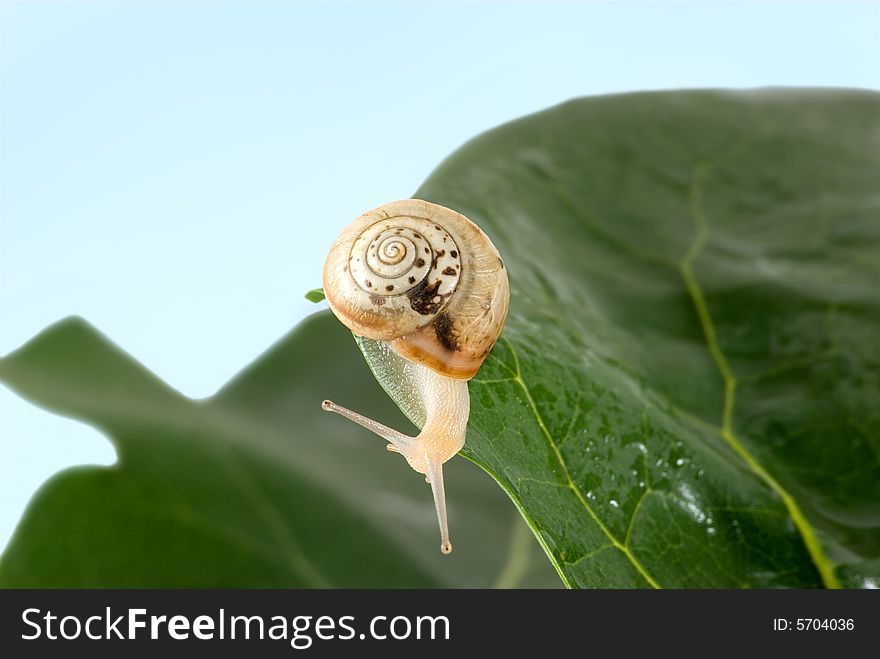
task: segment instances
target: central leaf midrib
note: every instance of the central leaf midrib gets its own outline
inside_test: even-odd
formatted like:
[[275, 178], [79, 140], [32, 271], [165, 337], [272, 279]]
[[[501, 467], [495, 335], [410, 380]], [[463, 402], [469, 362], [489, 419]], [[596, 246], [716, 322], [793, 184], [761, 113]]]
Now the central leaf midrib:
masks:
[[708, 228], [702, 197], [704, 187], [714, 163], [700, 161], [693, 167], [689, 197], [690, 214], [695, 228], [695, 237], [678, 266], [686, 289], [696, 311], [709, 352], [719, 372], [724, 388], [724, 397], [721, 428], [721, 436], [724, 440], [755, 474], [779, 496], [798, 532], [826, 588], [842, 588], [834, 572], [834, 566], [823, 550], [813, 527], [803, 514], [793, 496], [766, 470], [737, 437], [733, 429], [733, 414], [737, 381], [719, 344], [714, 324], [701, 288], [693, 272], [693, 263], [701, 253], [709, 239]]

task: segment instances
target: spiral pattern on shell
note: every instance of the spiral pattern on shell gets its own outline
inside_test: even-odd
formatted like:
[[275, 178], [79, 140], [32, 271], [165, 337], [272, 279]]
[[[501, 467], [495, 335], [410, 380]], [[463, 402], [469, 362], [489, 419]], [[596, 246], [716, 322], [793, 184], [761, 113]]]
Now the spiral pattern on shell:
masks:
[[507, 277], [501, 257], [486, 235], [466, 217], [445, 207], [419, 200], [402, 200], [384, 205], [364, 214], [343, 230], [331, 248], [324, 266], [324, 291], [331, 308], [338, 318], [356, 334], [389, 343], [400, 355], [454, 378], [469, 379], [477, 370], [497, 338], [507, 314], [509, 293]]
[[[396, 217], [391, 227], [389, 220], [380, 221], [366, 228], [355, 241], [348, 262], [349, 272], [355, 283], [368, 295], [386, 297], [408, 294], [416, 301], [423, 315], [436, 313], [455, 290], [459, 280], [461, 263], [458, 247], [450, 235], [441, 227], [422, 218], [406, 217]], [[440, 273], [433, 279], [439, 284], [429, 291], [410, 292], [425, 285], [431, 273]], [[388, 301], [380, 300], [377, 304]]]

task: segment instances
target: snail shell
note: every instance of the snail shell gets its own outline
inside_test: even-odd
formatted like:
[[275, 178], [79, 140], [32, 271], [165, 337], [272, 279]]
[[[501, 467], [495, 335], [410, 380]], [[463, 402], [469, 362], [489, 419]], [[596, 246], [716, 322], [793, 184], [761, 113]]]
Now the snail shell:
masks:
[[389, 343], [398, 354], [449, 378], [465, 380], [473, 377], [498, 338], [508, 312], [509, 288], [507, 274], [500, 255], [485, 233], [465, 216], [445, 207], [422, 200], [402, 200], [389, 203], [363, 214], [342, 231], [330, 250], [323, 270], [323, 288], [330, 307], [338, 318], [357, 335]]

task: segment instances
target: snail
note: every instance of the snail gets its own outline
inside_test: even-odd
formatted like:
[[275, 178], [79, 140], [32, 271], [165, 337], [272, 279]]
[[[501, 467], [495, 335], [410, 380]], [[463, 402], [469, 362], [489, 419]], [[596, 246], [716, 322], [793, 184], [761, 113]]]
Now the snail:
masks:
[[470, 403], [467, 382], [475, 375], [499, 336], [508, 312], [509, 288], [504, 262], [488, 237], [467, 217], [448, 208], [425, 201], [412, 199], [391, 202], [361, 215], [341, 232], [329, 251], [323, 271], [323, 289], [331, 310], [355, 335], [378, 342], [380, 367], [394, 374], [395, 389], [417, 409], [424, 422], [417, 437], [404, 434], [325, 399], [322, 409], [339, 414], [389, 441], [388, 450], [402, 455], [414, 470], [425, 475], [432, 490], [441, 536], [441, 551], [447, 555], [453, 549], [449, 537], [442, 466], [464, 446]]

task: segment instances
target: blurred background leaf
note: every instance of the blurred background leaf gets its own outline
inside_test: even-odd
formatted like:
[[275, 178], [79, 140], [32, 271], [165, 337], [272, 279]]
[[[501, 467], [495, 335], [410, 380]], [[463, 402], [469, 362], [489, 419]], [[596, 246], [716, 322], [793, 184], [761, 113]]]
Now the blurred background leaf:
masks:
[[[533, 525], [568, 585], [610, 587], [880, 587], [880, 93], [836, 90], [766, 90], [762, 91], [641, 93], [575, 100], [481, 134], [447, 159], [414, 195], [464, 212], [488, 233], [505, 259], [512, 287], [510, 316], [501, 340], [471, 385], [472, 412], [465, 454], [493, 474]], [[365, 354], [383, 378], [372, 341], [361, 341]]]
[[78, 467], [61, 472], [42, 487], [31, 502], [0, 562], [0, 587], [557, 587], [560, 581], [508, 498], [475, 466], [460, 458], [449, 462], [448, 489], [457, 552], [441, 556], [431, 494], [422, 477], [384, 449], [384, 443], [356, 427], [332, 423], [319, 404], [330, 392], [398, 428], [407, 423], [370, 374], [350, 335], [326, 310], [310, 317], [208, 401], [192, 401], [168, 387], [79, 318], [64, 319], [0, 362], [0, 380], [29, 400], [52, 411], [94, 425], [112, 439], [120, 461], [112, 467]]

